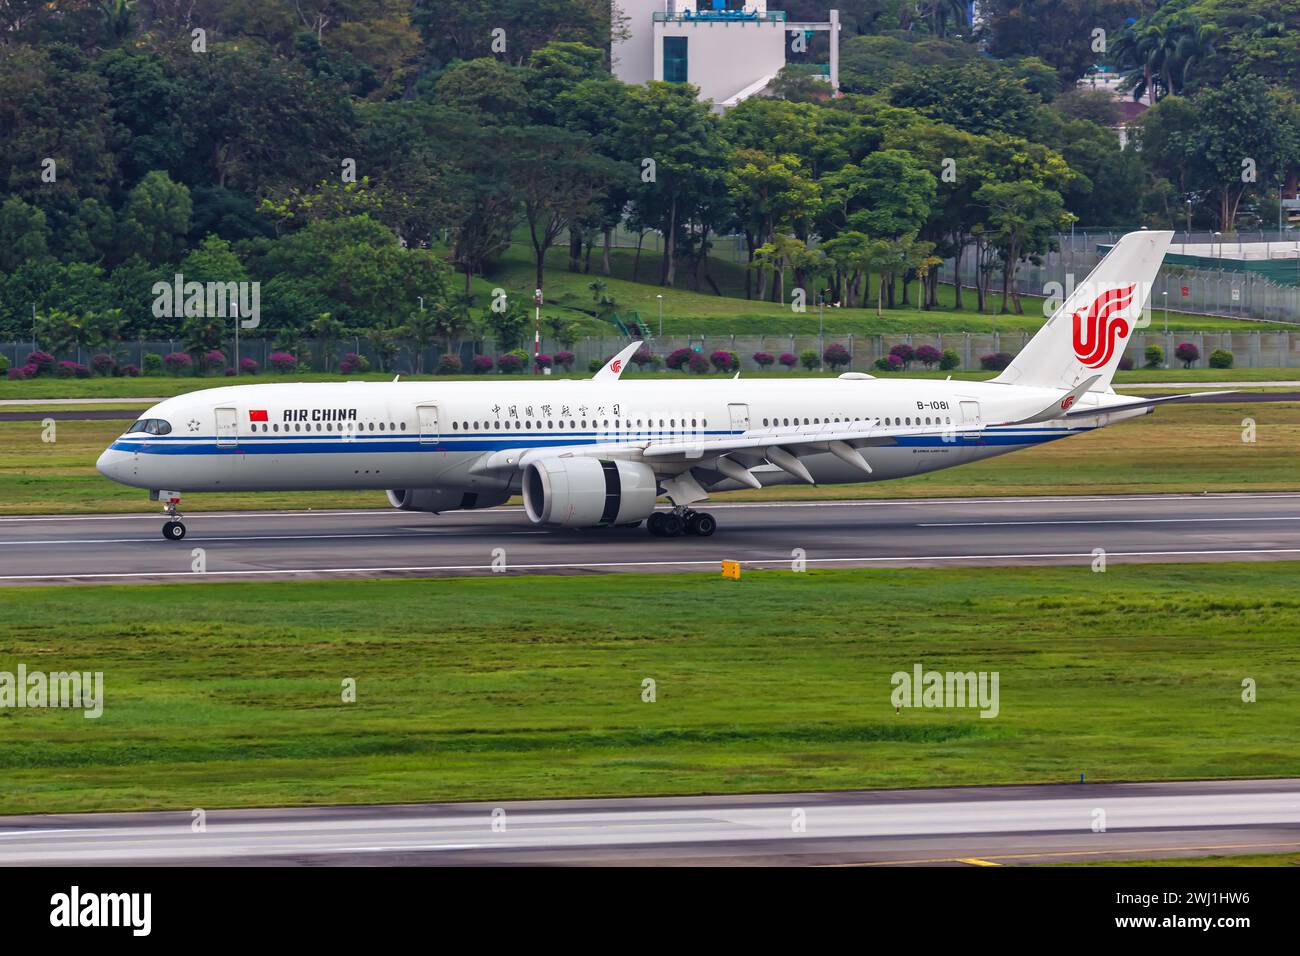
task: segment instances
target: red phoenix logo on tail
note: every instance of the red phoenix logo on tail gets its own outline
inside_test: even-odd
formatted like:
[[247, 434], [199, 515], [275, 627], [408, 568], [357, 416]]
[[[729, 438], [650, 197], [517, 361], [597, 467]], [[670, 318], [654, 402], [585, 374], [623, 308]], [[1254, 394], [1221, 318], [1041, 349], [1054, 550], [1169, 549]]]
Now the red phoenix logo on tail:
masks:
[[1095, 299], [1085, 314], [1083, 310], [1073, 313], [1073, 344], [1076, 358], [1088, 368], [1099, 368], [1104, 366], [1112, 359], [1118, 341], [1129, 334], [1130, 328], [1129, 322], [1115, 315], [1127, 308], [1131, 302], [1135, 286], [1131, 286], [1107, 291]]

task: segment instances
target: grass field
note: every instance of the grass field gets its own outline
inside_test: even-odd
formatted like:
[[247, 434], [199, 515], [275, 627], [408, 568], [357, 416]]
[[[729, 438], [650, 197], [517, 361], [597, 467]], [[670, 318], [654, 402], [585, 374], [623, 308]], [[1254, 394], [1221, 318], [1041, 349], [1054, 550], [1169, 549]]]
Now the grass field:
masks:
[[[817, 335], [820, 320], [815, 302], [802, 313], [793, 313], [790, 303], [761, 302], [744, 298], [744, 268], [740, 264], [714, 261], [713, 276], [724, 295], [716, 295], [706, 286], [696, 292], [687, 273], [679, 269], [675, 288], [658, 286], [658, 261], [654, 254], [643, 254], [637, 281], [632, 281], [635, 250], [617, 249], [612, 256], [613, 277], [599, 275], [599, 253], [593, 259], [593, 274], [578, 274], [567, 272], [567, 250], [551, 249], [547, 261], [545, 314], [568, 314], [573, 320], [583, 321], [579, 311], [594, 309], [590, 282], [603, 280], [621, 310], [639, 310], [642, 321], [658, 331], [659, 295], [663, 295], [664, 335]], [[1035, 331], [1044, 321], [1042, 298], [1023, 296], [1025, 315], [994, 315], [1002, 299], [995, 296], [985, 314], [975, 313], [976, 299], [971, 289], [963, 293], [964, 310], [955, 312], [955, 292], [951, 286], [940, 286], [938, 310], [923, 311], [911, 306], [885, 310], [878, 318], [872, 301], [870, 308], [825, 309], [825, 329], [828, 334], [934, 333]], [[476, 279], [473, 286], [480, 302], [488, 302], [495, 287], [531, 302], [536, 283], [531, 250], [515, 242], [486, 279]], [[1250, 322], [1170, 311], [1170, 331], [1204, 331], [1297, 330], [1296, 325]], [[1164, 311], [1152, 312], [1152, 324], [1163, 327]], [[911, 302], [916, 303], [916, 283], [911, 284]], [[794, 280], [787, 276], [787, 297]], [[600, 334], [584, 324], [588, 334]]]
[[[1295, 465], [1300, 448], [1300, 403], [1165, 406], [1150, 416], [986, 462], [903, 480], [859, 485], [787, 486], [721, 495], [718, 500], [772, 500], [1050, 494], [1221, 492], [1300, 490], [1300, 473]], [[125, 427], [120, 421], [57, 421], [55, 443], [42, 442], [42, 422], [0, 422], [0, 514], [33, 514], [146, 511], [154, 509], [145, 492], [108, 482], [93, 469], [98, 455]], [[388, 507], [383, 494], [375, 492], [303, 492], [190, 495], [184, 501], [185, 511], [285, 508]], [[1249, 417], [1257, 422], [1257, 442], [1242, 443], [1242, 421]]]
[[[5, 590], [0, 608], [0, 671], [103, 671], [106, 703], [97, 721], [72, 710], [0, 709], [0, 813], [56, 811], [925, 786], [1119, 780], [1282, 776], [1300, 773], [1294, 721], [1300, 701], [1300, 564], [1118, 566], [1100, 575], [1087, 568], [748, 572], [740, 583], [708, 575], [649, 575]], [[893, 709], [891, 675], [919, 663], [930, 670], [999, 672], [999, 716], [983, 720], [974, 709]], [[1241, 683], [1258, 680], [1258, 703], [1242, 703]], [[341, 703], [343, 680], [356, 680], [357, 702]], [[655, 681], [655, 702], [642, 702], [646, 678]]]
[[[166, 398], [202, 389], [239, 385], [296, 382], [344, 382], [340, 376], [315, 373], [286, 375], [265, 375], [233, 379], [222, 377], [163, 377], [62, 379], [44, 378], [21, 381], [0, 380], [0, 400], [31, 402], [62, 399], [83, 399]], [[1185, 369], [1177, 368], [1118, 372], [1114, 380], [1118, 387], [1126, 383], [1159, 381], [1182, 382], [1300, 381], [1300, 368]], [[981, 371], [928, 372], [918, 367], [898, 377], [982, 381], [992, 378], [997, 373]], [[662, 380], [699, 379], [692, 374], [667, 371], [639, 373], [631, 369], [622, 376], [627, 380], [642, 379]], [[747, 378], [786, 378], [835, 377], [833, 372], [747, 372]], [[403, 376], [402, 381], [424, 380], [440, 382], [482, 380], [479, 376]], [[394, 375], [370, 373], [351, 377], [349, 381], [392, 381]], [[551, 376], [555, 378], [588, 379], [592, 374], [584, 370]], [[496, 375], [489, 380], [501, 380]]]
[[1205, 867], [1209, 868], [1232, 867], [1289, 867], [1300, 866], [1300, 852], [1227, 855], [1213, 855], [1198, 857], [1175, 857], [1135, 860], [1111, 860], [1072, 863], [1058, 859], [1047, 865], [1062, 865], [1084, 867]]

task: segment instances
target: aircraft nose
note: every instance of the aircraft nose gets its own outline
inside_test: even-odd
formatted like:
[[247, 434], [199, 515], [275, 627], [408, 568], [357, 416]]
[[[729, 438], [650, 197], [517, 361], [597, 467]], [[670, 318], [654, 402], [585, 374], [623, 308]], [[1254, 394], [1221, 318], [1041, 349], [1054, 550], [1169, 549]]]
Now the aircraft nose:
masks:
[[100, 474], [109, 479], [117, 480], [123, 453], [109, 448], [102, 453], [97, 460], [96, 467]]

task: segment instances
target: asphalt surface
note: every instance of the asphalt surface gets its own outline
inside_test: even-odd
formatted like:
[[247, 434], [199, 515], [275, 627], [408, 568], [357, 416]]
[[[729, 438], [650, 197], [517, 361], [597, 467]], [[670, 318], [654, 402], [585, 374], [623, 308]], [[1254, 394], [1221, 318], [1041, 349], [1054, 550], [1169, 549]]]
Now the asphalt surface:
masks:
[[1300, 492], [1250, 495], [1179, 495], [741, 503], [708, 505], [720, 525], [714, 537], [661, 539], [638, 529], [541, 530], [530, 525], [519, 506], [439, 515], [393, 511], [220, 513], [187, 515], [188, 537], [179, 543], [161, 538], [162, 514], [0, 518], [0, 584], [115, 583], [488, 574], [505, 572], [574, 574], [661, 571], [718, 572], [721, 560], [738, 560], [747, 568], [788, 568], [800, 557], [811, 567], [1091, 564], [1099, 547], [1110, 562], [1172, 562], [1300, 559]]
[[427, 865], [590, 864], [1005, 865], [1253, 853], [1286, 853], [1300, 850], [1300, 780], [1056, 785], [709, 797], [645, 798], [208, 811], [198, 831], [192, 811], [174, 812], [0, 817], [0, 865]]

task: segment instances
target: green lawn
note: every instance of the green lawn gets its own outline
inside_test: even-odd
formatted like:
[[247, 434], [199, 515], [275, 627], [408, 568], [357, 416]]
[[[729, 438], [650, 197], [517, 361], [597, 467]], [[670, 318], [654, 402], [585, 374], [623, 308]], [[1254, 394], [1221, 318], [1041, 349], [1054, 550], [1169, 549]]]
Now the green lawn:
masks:
[[[856, 485], [780, 486], [760, 491], [726, 493], [719, 500], [771, 500], [837, 498], [938, 497], [972, 495], [1143, 493], [1300, 490], [1296, 459], [1300, 443], [1300, 403], [1235, 404], [1168, 406], [1151, 415], [1094, 432], [988, 461], [903, 480]], [[123, 422], [70, 420], [56, 422], [56, 442], [43, 443], [41, 421], [0, 422], [0, 514], [32, 514], [140, 511], [154, 509], [145, 492], [112, 483], [93, 470], [96, 458], [124, 428]], [[388, 507], [385, 497], [379, 492], [304, 492], [300, 493], [188, 495], [184, 510], [268, 509]], [[1242, 443], [1242, 421], [1249, 416], [1257, 422], [1257, 442]]]
[[[798, 790], [1050, 782], [1245, 777], [1296, 775], [1295, 716], [1300, 706], [1300, 563], [1119, 567], [1096, 575], [1082, 562], [1078, 568], [747, 572], [739, 583], [699, 574], [13, 589], [0, 602], [0, 671], [102, 671], [107, 699], [98, 721], [71, 710], [0, 709], [0, 813]], [[919, 663], [936, 671], [998, 671], [1000, 715], [984, 720], [972, 709], [895, 709], [890, 675]], [[1242, 703], [1241, 682], [1258, 680], [1258, 703]], [[356, 680], [357, 703], [340, 702], [344, 680]], [[645, 679], [655, 681], [656, 701], [642, 702]]]
[[[0, 380], [0, 400], [37, 402], [42, 400], [99, 398], [107, 401], [129, 398], [166, 398], [201, 389], [238, 385], [295, 382], [340, 382], [341, 376], [321, 373], [303, 373], [284, 376], [270, 374], [233, 379], [224, 377], [154, 377], [67, 379], [44, 378], [22, 381]], [[1139, 369], [1115, 374], [1116, 387], [1136, 382], [1205, 382], [1300, 381], [1300, 368], [1177, 369]], [[996, 376], [994, 372], [962, 370], [952, 372], [928, 371], [918, 366], [897, 377], [983, 381]], [[744, 372], [746, 378], [786, 378], [835, 377], [835, 372], [782, 371]], [[624, 373], [623, 379], [677, 380], [699, 378], [693, 374], [664, 371], [639, 373], [633, 368]], [[442, 382], [484, 380], [482, 376], [416, 376], [402, 374], [402, 381], [422, 380]], [[347, 380], [393, 381], [393, 374], [370, 373], [351, 377]], [[552, 375], [556, 379], [587, 379], [592, 374], [585, 370]]]
[[[567, 272], [567, 249], [551, 249], [547, 259], [545, 314], [564, 314], [583, 324], [584, 334], [600, 334], [602, 326], [590, 324], [580, 313], [595, 310], [589, 283], [601, 279], [622, 310], [638, 310], [642, 320], [656, 332], [659, 325], [659, 295], [663, 296], [664, 335], [817, 335], [820, 321], [814, 299], [805, 313], [794, 313], [788, 300], [782, 304], [744, 299], [744, 270], [741, 265], [715, 260], [712, 270], [723, 296], [715, 295], [706, 284], [697, 292], [687, 271], [679, 269], [675, 288], [658, 286], [658, 262], [653, 253], [643, 254], [637, 281], [632, 281], [635, 250], [617, 248], [612, 257], [613, 276], [601, 276], [599, 251], [593, 257], [590, 275]], [[828, 334], [934, 333], [1035, 331], [1044, 321], [1041, 298], [1023, 296], [1025, 315], [977, 314], [975, 294], [969, 289], [963, 293], [963, 312], [954, 311], [955, 293], [951, 286], [940, 286], [939, 310], [916, 310], [916, 283], [911, 288], [912, 306], [885, 310], [879, 318], [873, 308], [825, 309], [825, 329]], [[480, 303], [489, 301], [494, 288], [504, 288], [510, 295], [531, 302], [536, 284], [531, 249], [518, 242], [512, 244], [488, 277], [473, 281]], [[1170, 311], [1170, 331], [1204, 331], [1297, 330], [1295, 325], [1239, 321]], [[1152, 315], [1152, 325], [1163, 327], [1164, 312]], [[990, 311], [1000, 307], [1000, 296], [990, 301]], [[788, 298], [792, 280], [788, 277], [786, 287]]]
[[1194, 867], [1198, 868], [1243, 867], [1291, 867], [1300, 866], [1300, 852], [1280, 853], [1225, 855], [1212, 855], [1197, 857], [1168, 857], [1153, 859], [1113, 860], [1081, 862], [1054, 861], [1047, 865], [1061, 865], [1083, 867]]

